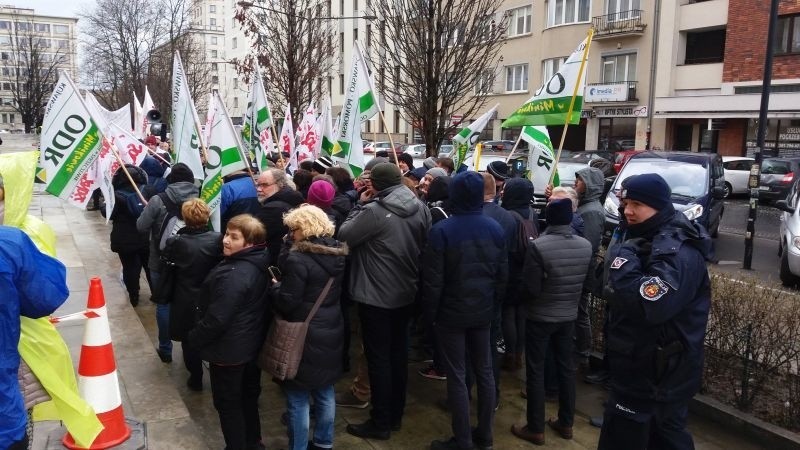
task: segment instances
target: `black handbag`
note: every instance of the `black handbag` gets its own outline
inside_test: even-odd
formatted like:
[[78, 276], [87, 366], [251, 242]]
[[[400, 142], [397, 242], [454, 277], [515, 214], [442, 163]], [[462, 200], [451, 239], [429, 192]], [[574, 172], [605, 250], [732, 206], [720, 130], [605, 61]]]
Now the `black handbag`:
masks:
[[160, 272], [157, 282], [152, 288], [151, 302], [162, 305], [171, 303], [173, 298], [177, 274], [177, 268], [174, 264], [161, 260], [165, 263], [163, 266], [164, 270]]

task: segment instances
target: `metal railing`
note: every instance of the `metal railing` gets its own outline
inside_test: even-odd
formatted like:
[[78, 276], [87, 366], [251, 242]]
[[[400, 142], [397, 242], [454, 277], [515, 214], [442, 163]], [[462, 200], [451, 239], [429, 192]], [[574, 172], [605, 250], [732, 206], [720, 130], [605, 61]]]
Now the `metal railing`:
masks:
[[592, 22], [596, 32], [596, 36], [600, 37], [607, 35], [627, 33], [641, 33], [647, 25], [642, 21], [643, 15], [643, 10], [628, 10], [606, 15], [593, 17]]

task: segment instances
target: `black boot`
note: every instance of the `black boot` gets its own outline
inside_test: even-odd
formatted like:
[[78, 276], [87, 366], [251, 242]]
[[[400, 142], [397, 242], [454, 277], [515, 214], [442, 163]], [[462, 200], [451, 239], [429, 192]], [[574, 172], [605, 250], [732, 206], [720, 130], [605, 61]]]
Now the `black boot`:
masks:
[[135, 293], [129, 293], [129, 300], [132, 306], [134, 307], [138, 306], [139, 302], [139, 293], [137, 292]]

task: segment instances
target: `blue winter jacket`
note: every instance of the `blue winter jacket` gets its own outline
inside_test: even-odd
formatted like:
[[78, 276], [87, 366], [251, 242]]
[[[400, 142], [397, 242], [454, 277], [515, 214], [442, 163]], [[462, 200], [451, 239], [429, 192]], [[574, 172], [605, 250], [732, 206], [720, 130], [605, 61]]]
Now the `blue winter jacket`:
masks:
[[66, 300], [69, 294], [66, 284], [66, 270], [63, 264], [53, 258], [39, 252], [30, 238], [20, 230], [12, 227], [0, 226], [0, 449], [8, 448], [13, 443], [22, 439], [25, 434], [27, 418], [17, 376], [20, 360], [19, 352], [17, 348], [20, 337], [20, 316], [39, 318], [50, 314]]

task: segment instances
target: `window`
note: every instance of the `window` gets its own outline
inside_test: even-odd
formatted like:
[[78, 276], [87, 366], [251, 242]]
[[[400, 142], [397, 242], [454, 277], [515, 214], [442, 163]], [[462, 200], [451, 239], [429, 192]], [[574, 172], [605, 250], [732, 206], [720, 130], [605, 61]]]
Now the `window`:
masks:
[[339, 14], [342, 15], [343, 15], [345, 8], [345, 2], [344, 0], [340, 0], [340, 5]]
[[590, 11], [590, 0], [550, 0], [548, 4], [547, 19], [547, 25], [548, 27], [566, 24], [582, 22], [588, 22], [590, 19], [589, 15]]
[[445, 28], [442, 32], [440, 38], [441, 46], [444, 47], [458, 46], [463, 41], [464, 37], [464, 32], [465, 24], [458, 24]]
[[477, 95], [489, 94], [493, 93], [494, 75], [493, 70], [489, 69], [480, 72], [476, 80], [475, 93]]
[[238, 97], [234, 97], [233, 106], [234, 108], [238, 108], [239, 106], [239, 99]]
[[358, 28], [354, 28], [353, 31], [353, 36], [354, 42], [356, 39], [357, 41], [359, 36], [358, 29]]
[[58, 40], [58, 45], [56, 46], [60, 49], [67, 49], [69, 46], [69, 41], [65, 40]]
[[605, 14], [609, 15], [613, 15], [613, 17], [609, 17], [609, 20], [623, 20], [631, 18], [639, 17], [640, 4], [641, 0], [606, 0], [605, 9]]
[[17, 31], [31, 31], [32, 29], [32, 24], [27, 22], [15, 22], [15, 26]]
[[212, 84], [218, 84], [219, 80], [219, 77], [215, 75], [211, 77]]
[[211, 44], [213, 45], [217, 45], [218, 43], [218, 37], [216, 36], [211, 36], [210, 41]]
[[0, 21], [0, 29], [2, 29], [7, 30], [11, 28], [11, 22], [9, 21]]
[[[14, 122], [15, 124], [15, 114], [11, 113], [13, 114], [9, 114], [9, 122], [13, 124]], [[10, 99], [5, 103], [8, 105], [14, 104], [12, 103], [14, 102]]]
[[216, 50], [211, 50], [211, 57], [213, 58], [217, 58], [218, 56], [218, 51]]
[[686, 34], [686, 45], [685, 60], [684, 64], [693, 64], [716, 63], [723, 62], [724, 58], [725, 42], [725, 29], [700, 32], [690, 32]]
[[0, 45], [10, 45], [11, 43], [11, 38], [8, 36], [0, 36]]
[[0, 119], [2, 122], [3, 123], [8, 123], [8, 119], [7, 114], [3, 113], [4, 114], [0, 114]]
[[778, 17], [775, 47], [775, 54], [781, 54], [800, 53], [800, 15]]
[[69, 27], [66, 25], [53, 25], [53, 30], [54, 34], [69, 34]]
[[6, 61], [10, 59], [10, 53], [6, 52], [2, 52], [1, 54], [0, 52], [0, 60], [4, 60]]
[[237, 47], [237, 42], [238, 42], [236, 37], [232, 38], [232, 49], [236, 49]]
[[528, 89], [528, 63], [524, 64], [512, 65], [506, 67], [506, 92], [525, 91]]
[[358, 13], [358, 9], [359, 5], [358, 0], [353, 0], [353, 12], [357, 14]]
[[218, 71], [218, 63], [212, 63], [211, 66], [212, 70], [214, 71]]
[[39, 38], [36, 42], [36, 46], [41, 49], [44, 48], [49, 48], [51, 47], [51, 43], [50, 39]]
[[527, 6], [513, 9], [508, 11], [509, 22], [508, 23], [508, 36], [511, 37], [531, 33], [531, 19], [532, 5]]
[[209, 5], [209, 13], [216, 13], [216, 5]]
[[12, 90], [11, 85], [12, 84], [8, 82], [4, 82], [3, 84], [2, 82], [2, 90], [6, 91], [10, 91]]
[[3, 68], [2, 68], [1, 72], [3, 76], [10, 76], [11, 72], [11, 71], [9, 68], [5, 67]]
[[50, 25], [48, 24], [37, 23], [33, 25], [36, 32], [46, 33], [50, 33]]
[[541, 84], [543, 85], [554, 76], [566, 61], [567, 57], [560, 57], [556, 58], [547, 59], [542, 61], [542, 79]]
[[340, 94], [344, 95], [344, 74], [340, 74], [339, 76]]
[[611, 83], [625, 81], [636, 81], [636, 65], [637, 55], [633, 53], [631, 54], [626, 54], [602, 57], [602, 83]]
[[367, 24], [366, 27], [366, 47], [370, 49], [372, 38], [372, 31], [371, 24]]
[[216, 18], [210, 18], [209, 21], [209, 25], [212, 26], [216, 26]]
[[341, 54], [342, 52], [343, 54], [345, 42], [344, 34], [342, 31], [340, 34], [339, 44], [339, 48]]

